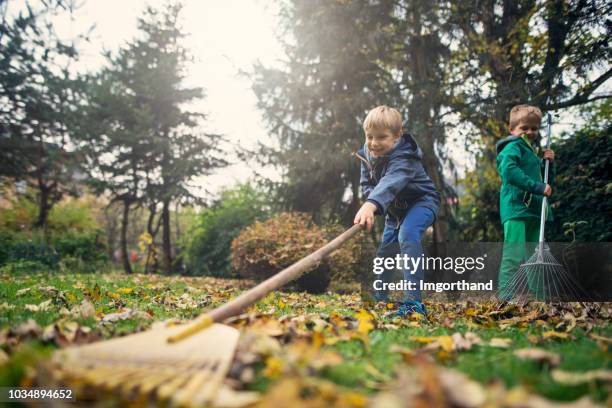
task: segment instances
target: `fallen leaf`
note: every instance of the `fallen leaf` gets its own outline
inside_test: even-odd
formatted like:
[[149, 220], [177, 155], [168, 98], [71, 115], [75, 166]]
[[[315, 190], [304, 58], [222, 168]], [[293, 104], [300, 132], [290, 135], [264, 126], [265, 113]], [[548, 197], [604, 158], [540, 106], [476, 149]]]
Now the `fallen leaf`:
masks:
[[263, 376], [271, 379], [275, 379], [280, 377], [283, 371], [284, 366], [283, 362], [280, 358], [271, 356], [266, 359], [265, 364], [265, 368], [262, 373]]
[[601, 341], [603, 342], [612, 344], [612, 338], [599, 335], [598, 335], [594, 333], [589, 333], [589, 337], [593, 338], [595, 340]]
[[470, 350], [474, 345], [478, 345], [482, 343], [482, 341], [479, 336], [472, 332], [468, 332], [463, 335], [457, 332], [452, 335], [453, 345], [454, 350]]
[[486, 395], [483, 386], [477, 382], [469, 378], [465, 375], [455, 370], [445, 369], [439, 371], [439, 380], [452, 405], [466, 408], [479, 407], [485, 403], [486, 399]]
[[43, 302], [37, 305], [27, 304], [25, 305], [25, 309], [32, 312], [40, 312], [49, 310], [51, 306], [52, 300], [48, 300]]
[[357, 332], [366, 336], [374, 327], [372, 323], [373, 317], [370, 313], [362, 309], [355, 317], [356, 317], [359, 323], [358, 325]]
[[230, 387], [222, 384], [220, 388], [217, 392], [212, 405], [219, 408], [239, 408], [251, 405], [261, 399], [261, 394], [253, 391], [235, 391]]
[[548, 400], [540, 396], [531, 394], [523, 387], [515, 387], [515, 388], [506, 393], [501, 405], [507, 408], [603, 408], [601, 405], [594, 403], [591, 399], [586, 396], [572, 402], [564, 402]]
[[453, 350], [454, 348], [454, 342], [452, 337], [450, 336], [438, 336], [437, 338], [437, 342], [439, 343], [441, 347], [444, 351], [449, 352]]
[[93, 304], [87, 299], [83, 299], [83, 300], [80, 305], [76, 308], [76, 315], [79, 317], [83, 318], [87, 318], [94, 317], [96, 313]]
[[9, 361], [9, 357], [1, 348], [0, 350], [0, 366], [4, 364]]
[[125, 311], [114, 313], [108, 314], [103, 317], [102, 320], [103, 323], [111, 322], [121, 320], [123, 320], [134, 317], [135, 312], [131, 309], [128, 308], [124, 310]]
[[542, 337], [546, 339], [553, 339], [551, 338], [558, 339], [567, 339], [570, 337], [569, 333], [565, 332], [549, 331], [542, 333]]
[[600, 381], [608, 383], [612, 383], [612, 371], [604, 369], [593, 370], [584, 372], [571, 372], [555, 369], [551, 371], [551, 376], [556, 382], [568, 385], [578, 385], [589, 382]]
[[520, 359], [529, 360], [541, 363], [546, 363], [555, 366], [559, 364], [561, 359], [559, 355], [542, 349], [534, 348], [525, 348], [524, 349], [514, 350], [513, 354]]
[[20, 296], [23, 295], [31, 290], [31, 288], [29, 287], [25, 288], [24, 288], [17, 290], [16, 295], [16, 296]]
[[134, 290], [133, 288], [129, 288], [125, 287], [126, 288], [119, 288], [115, 291], [121, 294], [127, 295], [131, 294]]
[[512, 341], [511, 339], [507, 338], [492, 338], [487, 344], [488, 346], [500, 348], [507, 348], [511, 345]]
[[39, 336], [42, 332], [41, 328], [36, 321], [30, 318], [28, 321], [22, 324], [15, 329], [15, 334], [20, 338], [28, 337], [31, 336], [35, 338]]

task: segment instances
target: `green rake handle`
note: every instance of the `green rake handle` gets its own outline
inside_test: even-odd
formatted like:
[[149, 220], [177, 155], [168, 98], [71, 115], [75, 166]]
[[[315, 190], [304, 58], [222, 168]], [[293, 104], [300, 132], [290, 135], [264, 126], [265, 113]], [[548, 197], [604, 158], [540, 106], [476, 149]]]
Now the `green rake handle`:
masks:
[[200, 316], [184, 330], [175, 335], [169, 337], [168, 342], [173, 343], [181, 340], [201, 331], [210, 326], [214, 323], [239, 314], [247, 307], [253, 304], [271, 292], [281, 287], [287, 283], [297, 278], [317, 265], [326, 257], [354, 236], [361, 230], [362, 226], [358, 224], [347, 230], [330, 242], [316, 251], [305, 257], [232, 300], [225, 304], [215, 309]]
[[[539, 245], [540, 254], [542, 253], [544, 241], [545, 223], [546, 218], [547, 202], [547, 197], [545, 194], [542, 201], [541, 216], [540, 222]], [[547, 113], [547, 137], [546, 150], [550, 147], [552, 116], [550, 113]], [[544, 180], [543, 180], [545, 184], [548, 184], [549, 166], [550, 162], [546, 158], [545, 163]]]

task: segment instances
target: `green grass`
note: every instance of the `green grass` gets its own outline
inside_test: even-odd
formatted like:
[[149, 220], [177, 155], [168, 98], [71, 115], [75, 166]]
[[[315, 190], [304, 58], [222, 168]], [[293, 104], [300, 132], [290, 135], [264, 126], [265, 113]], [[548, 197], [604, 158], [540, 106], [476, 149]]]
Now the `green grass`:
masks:
[[[340, 353], [344, 361], [340, 364], [326, 368], [320, 373], [323, 377], [345, 387], [368, 393], [376, 392], [373, 384], [380, 383], [382, 378], [392, 378], [397, 368], [404, 364], [399, 353], [389, 351], [393, 344], [409, 349], [416, 349], [423, 346], [412, 339], [417, 336], [430, 337], [472, 331], [485, 342], [496, 336], [512, 339], [511, 347], [505, 349], [474, 345], [470, 350], [455, 353], [437, 362], [447, 367], [456, 368], [482, 384], [500, 380], [508, 387], [523, 386], [533, 392], [555, 400], [573, 400], [585, 395], [600, 401], [609, 396], [604, 385], [594, 383], [577, 386], [564, 386], [553, 381], [550, 375], [550, 367], [533, 362], [520, 360], [512, 354], [518, 348], [538, 347], [558, 354], [562, 357], [559, 369], [576, 372], [611, 367], [610, 354], [580, 328], [572, 330], [572, 340], [542, 340], [542, 333], [554, 329], [551, 324], [528, 324], [502, 330], [496, 327], [473, 326], [465, 317], [454, 319], [454, 328], [422, 323], [420, 327], [401, 326], [396, 329], [374, 330], [369, 333], [370, 343], [369, 351], [360, 340], [342, 341], [324, 348]], [[43, 328], [63, 319], [76, 322], [108, 338], [146, 329], [153, 321], [174, 318], [192, 318], [204, 310], [222, 303], [240, 292], [240, 283], [176, 277], [112, 274], [72, 274], [38, 273], [14, 275], [0, 273], [0, 306], [0, 326], [0, 330], [14, 329], [32, 318]], [[360, 306], [354, 303], [347, 307], [348, 298], [327, 294], [318, 296], [276, 292], [256, 305], [260, 311], [271, 312], [277, 317], [288, 314], [297, 315], [315, 313], [328, 315], [333, 312], [353, 316]], [[16, 385], [23, 374], [23, 369], [36, 355], [47, 356], [54, 346], [31, 342], [16, 350], [11, 350], [9, 363], [0, 366], [0, 383]], [[76, 308], [84, 299], [88, 299], [99, 316], [116, 313], [127, 308], [143, 311], [150, 315], [150, 319], [127, 319], [104, 325], [94, 318], [79, 318], [65, 317], [61, 311]], [[262, 376], [263, 364], [259, 362], [255, 367], [258, 376], [249, 388], [264, 391], [274, 382]], [[26, 304], [37, 305], [51, 298], [52, 304], [49, 311], [33, 312], [26, 309]], [[595, 328], [593, 332], [608, 337], [612, 337], [612, 326], [606, 324]], [[182, 307], [181, 299], [185, 298], [198, 304], [189, 303], [189, 307]], [[534, 346], [528, 339], [529, 334], [541, 340]], [[25, 288], [30, 289], [17, 297], [17, 291]], [[46, 290], [50, 286], [56, 290]], [[0, 344], [7, 351], [7, 346]]]
[[[534, 362], [520, 360], [513, 355], [513, 351], [522, 348], [536, 347], [559, 354], [562, 358], [559, 368], [568, 371], [583, 371], [611, 367], [610, 353], [604, 351], [580, 329], [573, 330], [574, 341], [547, 341], [537, 345], [531, 344], [527, 339], [528, 334], [541, 334], [542, 330], [531, 330], [525, 331], [511, 328], [506, 330], [490, 329], [471, 330], [483, 340], [488, 340], [494, 337], [512, 338], [511, 348], [503, 349], [485, 346], [475, 346], [470, 350], [457, 353], [456, 358], [439, 362], [446, 366], [458, 369], [480, 383], [487, 384], [494, 380], [501, 380], [509, 388], [520, 385], [525, 386], [533, 392], [554, 400], [574, 400], [584, 395], [589, 395], [596, 400], [604, 400], [608, 395], [606, 390], [602, 385], [586, 384], [579, 386], [565, 386], [554, 382], [550, 376], [550, 367]], [[389, 348], [394, 344], [413, 349], [423, 345], [411, 340], [414, 336], [428, 336], [449, 335], [457, 331], [465, 333], [468, 327], [456, 327], [451, 330], [440, 328], [402, 328], [395, 330], [377, 330], [370, 333], [371, 349], [368, 354], [360, 341], [343, 342], [333, 347], [344, 357], [345, 363], [327, 369], [323, 375], [337, 383], [352, 388], [362, 388], [375, 379], [366, 369], [369, 364], [384, 374], [391, 375], [402, 359], [399, 353], [390, 352]], [[600, 334], [609, 336], [611, 329], [607, 327], [600, 330]]]

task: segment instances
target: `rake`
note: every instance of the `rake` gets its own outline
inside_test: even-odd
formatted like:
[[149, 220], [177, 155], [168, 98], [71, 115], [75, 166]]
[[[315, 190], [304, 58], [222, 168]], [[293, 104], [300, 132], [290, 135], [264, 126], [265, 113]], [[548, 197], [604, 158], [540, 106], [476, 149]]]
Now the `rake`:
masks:
[[[533, 255], [524, 263], [520, 265], [512, 280], [507, 284], [507, 292], [513, 294], [519, 304], [525, 304], [530, 296], [530, 292], [534, 292], [537, 300], [546, 301], [562, 301], [572, 297], [578, 297], [580, 286], [568, 272], [564, 265], [558, 262], [552, 254], [549, 247], [544, 238], [547, 207], [547, 196], [543, 195], [540, 223], [539, 239]], [[550, 113], [547, 113], [547, 137], [546, 150], [550, 145], [552, 118]], [[545, 160], [544, 178], [543, 182], [548, 184], [549, 166], [549, 160]]]
[[247, 307], [316, 266], [326, 257], [359, 232], [361, 225], [354, 225], [326, 245], [225, 304], [196, 318], [185, 324], [159, 328], [124, 337], [57, 351], [52, 358], [54, 376], [63, 383], [83, 385], [82, 389], [117, 394], [132, 401], [154, 399], [164, 401], [172, 406], [200, 406], [210, 404], [229, 370], [239, 338], [239, 331], [232, 327], [217, 323], [239, 314]]

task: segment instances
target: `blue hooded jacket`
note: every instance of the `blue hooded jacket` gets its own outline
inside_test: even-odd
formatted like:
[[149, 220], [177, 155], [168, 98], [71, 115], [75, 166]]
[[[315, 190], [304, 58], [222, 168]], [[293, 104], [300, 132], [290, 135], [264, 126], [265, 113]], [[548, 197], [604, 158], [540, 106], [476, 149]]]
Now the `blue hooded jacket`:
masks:
[[389, 153], [380, 157], [372, 157], [365, 144], [356, 155], [361, 161], [361, 176], [360, 181], [363, 197], [377, 206], [376, 214], [386, 214], [386, 224], [398, 229], [409, 208], [416, 206], [428, 207], [435, 215], [440, 205], [440, 195], [437, 191], [433, 182], [426, 173], [421, 161], [423, 156], [422, 151], [411, 134], [405, 133]]

